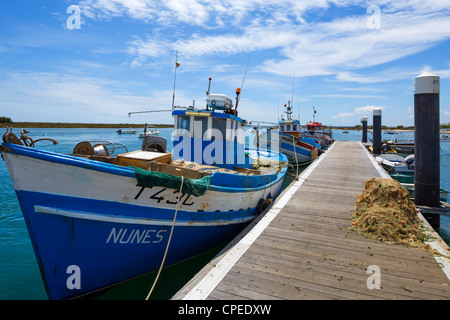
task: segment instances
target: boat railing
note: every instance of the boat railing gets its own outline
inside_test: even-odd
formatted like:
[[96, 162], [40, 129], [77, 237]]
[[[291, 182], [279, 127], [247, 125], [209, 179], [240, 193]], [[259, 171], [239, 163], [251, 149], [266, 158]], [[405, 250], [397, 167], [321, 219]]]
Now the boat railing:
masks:
[[50, 141], [54, 144], [52, 145], [56, 145], [59, 143], [55, 140], [50, 138], [46, 138], [34, 139], [31, 137], [27, 136], [28, 131], [22, 128], [20, 132], [21, 132], [20, 138], [19, 138], [12, 132], [13, 128], [14, 127], [6, 127], [6, 131], [2, 138], [3, 142], [7, 143], [11, 143], [20, 145], [24, 145], [30, 147], [34, 147], [35, 143], [41, 141]]
[[[409, 130], [407, 131], [394, 131], [394, 133], [392, 137], [389, 141], [390, 144], [414, 144], [415, 137], [414, 133], [415, 134], [414, 130]], [[450, 129], [440, 129], [439, 134], [441, 142], [442, 141], [450, 141]]]
[[443, 141], [450, 141], [450, 129], [441, 129], [440, 132], [440, 140]]
[[407, 131], [394, 131], [394, 133], [392, 137], [389, 141], [390, 144], [409, 144], [414, 143], [414, 130], [409, 130]]

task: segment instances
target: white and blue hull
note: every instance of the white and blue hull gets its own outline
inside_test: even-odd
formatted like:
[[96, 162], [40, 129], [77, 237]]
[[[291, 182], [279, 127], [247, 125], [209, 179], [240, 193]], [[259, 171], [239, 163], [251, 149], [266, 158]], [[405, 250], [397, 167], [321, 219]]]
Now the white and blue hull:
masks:
[[310, 161], [316, 158], [318, 154], [317, 150], [310, 144], [306, 142], [301, 139], [296, 138], [288, 134], [280, 133], [280, 138], [281, 142], [280, 147], [280, 152], [286, 155], [290, 162], [295, 164], [298, 163], [305, 163]]
[[259, 139], [261, 144], [267, 148], [272, 150], [276, 150], [284, 154], [287, 158], [290, 163], [297, 164], [305, 163], [309, 162], [314, 159], [318, 156], [318, 152], [317, 147], [313, 145], [313, 141], [311, 139], [311, 143], [300, 138], [295, 137], [289, 134], [284, 133], [280, 132], [272, 132], [270, 136], [270, 140], [268, 140], [268, 136], [267, 131], [260, 135]]
[[319, 140], [320, 143], [323, 148], [327, 148], [328, 147], [332, 144], [333, 140], [331, 136], [327, 133], [319, 131], [304, 131], [301, 135], [307, 138], [315, 139]]
[[168, 241], [178, 200], [179, 208], [165, 266], [184, 260], [230, 241], [261, 211], [261, 204], [278, 196], [281, 190], [286, 167], [275, 173], [244, 178], [225, 173], [215, 173], [211, 175], [211, 183], [205, 194], [197, 197], [186, 194], [179, 194], [177, 190], [161, 187], [139, 187], [133, 169], [65, 155], [9, 144], [3, 144], [7, 149], [2, 153], [19, 200], [49, 298], [54, 299], [64, 299], [76, 297], [158, 269], [161, 263]]

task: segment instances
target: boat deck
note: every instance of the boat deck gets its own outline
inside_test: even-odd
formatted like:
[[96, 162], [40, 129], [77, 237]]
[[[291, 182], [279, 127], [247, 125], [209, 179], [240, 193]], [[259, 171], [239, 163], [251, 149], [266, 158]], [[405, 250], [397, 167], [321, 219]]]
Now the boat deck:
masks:
[[[353, 212], [356, 196], [364, 190], [363, 182], [373, 177], [387, 177], [386, 173], [374, 160], [361, 143], [339, 141], [304, 171], [301, 176], [288, 187], [265, 215], [260, 217], [180, 290], [172, 299], [209, 299], [287, 299], [291, 300], [306, 299], [450, 299], [450, 263], [447, 259], [404, 245], [389, 244], [364, 237], [349, 229], [352, 222], [350, 217]], [[430, 245], [449, 254], [448, 248], [439, 238]], [[379, 274], [380, 289], [371, 281]], [[379, 273], [371, 273], [373, 266], [379, 267]]]

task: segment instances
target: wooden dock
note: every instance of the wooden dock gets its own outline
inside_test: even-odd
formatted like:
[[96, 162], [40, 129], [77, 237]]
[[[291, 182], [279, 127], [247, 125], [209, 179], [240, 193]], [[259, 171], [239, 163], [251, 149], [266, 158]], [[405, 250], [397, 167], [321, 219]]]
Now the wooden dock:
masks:
[[[300, 175], [299, 179], [289, 186], [265, 215], [261, 216], [204, 268], [172, 298], [176, 300], [229, 299], [286, 299], [290, 300], [309, 299], [396, 299], [419, 299], [450, 300], [450, 264], [448, 259], [432, 255], [424, 251], [403, 245], [388, 244], [364, 237], [349, 229], [356, 198], [364, 189], [363, 182], [373, 177], [386, 177], [386, 173], [374, 160], [361, 143], [338, 141]], [[434, 248], [449, 254], [449, 249], [439, 238], [431, 243]]]

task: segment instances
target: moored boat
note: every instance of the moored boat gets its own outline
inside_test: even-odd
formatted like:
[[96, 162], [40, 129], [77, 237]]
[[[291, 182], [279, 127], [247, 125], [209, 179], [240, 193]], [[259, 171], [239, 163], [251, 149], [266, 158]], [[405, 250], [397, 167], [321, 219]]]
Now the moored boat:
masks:
[[[405, 187], [408, 191], [411, 198], [414, 198], [415, 194], [415, 187], [414, 183], [401, 183], [403, 187]], [[449, 191], [443, 188], [440, 188], [439, 195], [440, 202], [441, 201], [447, 202], [448, 195]]]
[[104, 143], [82, 142], [76, 145], [72, 154], [63, 154], [26, 146], [11, 132], [4, 134], [1, 149], [18, 198], [49, 299], [65, 299], [74, 298], [156, 270], [164, 263], [164, 267], [189, 258], [228, 242], [237, 234], [280, 194], [287, 167], [287, 156], [271, 151], [252, 150], [245, 148], [245, 140], [239, 139], [246, 121], [238, 117], [236, 108], [231, 104], [221, 109], [211, 105], [208, 110], [174, 109], [173, 114], [175, 122], [173, 153], [141, 150], [116, 154], [110, 152], [118, 149]]
[[410, 155], [406, 157], [406, 158], [396, 154], [389, 153], [380, 155], [375, 158], [376, 160], [386, 171], [391, 172], [401, 173], [414, 174], [414, 155]]
[[389, 147], [398, 153], [408, 153], [410, 154], [414, 153], [414, 130], [396, 130], [398, 131], [394, 131], [392, 138], [388, 141]]
[[440, 141], [443, 142], [449, 142], [450, 140], [450, 130], [448, 129], [441, 129], [440, 132]]
[[119, 134], [134, 134], [138, 131], [135, 129], [130, 128], [128, 129], [120, 129], [116, 131]]
[[139, 138], [143, 138], [147, 136], [155, 135], [159, 135], [161, 133], [155, 128], [157, 127], [153, 127], [147, 128], [147, 126], [146, 125], [143, 131], [144, 132], [139, 133]]
[[[414, 173], [407, 173], [389, 172], [390, 176], [397, 181], [404, 187], [407, 189], [411, 198], [414, 198], [415, 194], [414, 175]], [[449, 191], [441, 187], [440, 188], [440, 201], [448, 202], [447, 201]]]
[[[407, 153], [412, 154], [414, 153], [415, 137], [415, 130], [398, 130], [393, 132], [393, 136], [389, 141], [385, 142], [389, 148], [393, 150], [398, 153]], [[450, 141], [450, 130], [446, 129], [440, 129], [439, 134], [439, 139], [441, 143]]]
[[302, 136], [307, 137], [313, 138], [319, 140], [323, 148], [326, 148], [330, 146], [334, 141], [332, 137], [332, 131], [330, 130], [325, 130], [323, 127], [322, 123], [318, 122], [316, 122], [315, 117], [315, 115], [317, 112], [313, 106], [314, 111], [313, 116], [314, 121], [307, 123], [306, 124], [306, 130], [302, 132]]
[[290, 162], [294, 164], [300, 164], [309, 162], [317, 157], [322, 152], [319, 140], [309, 137], [303, 137], [299, 120], [293, 119], [292, 113], [292, 108], [290, 105], [290, 100], [288, 104], [283, 105], [286, 109], [287, 118], [282, 117], [278, 124], [279, 130], [271, 128], [263, 131], [259, 136], [260, 144], [267, 148], [279, 151], [286, 155]]

